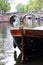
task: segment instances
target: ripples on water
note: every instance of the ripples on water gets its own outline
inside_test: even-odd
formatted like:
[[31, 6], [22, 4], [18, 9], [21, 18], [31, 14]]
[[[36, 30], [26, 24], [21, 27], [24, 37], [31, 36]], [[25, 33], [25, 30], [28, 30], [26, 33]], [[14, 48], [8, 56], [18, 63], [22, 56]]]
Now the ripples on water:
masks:
[[[21, 63], [21, 53], [20, 50], [18, 49], [18, 47], [16, 47], [16, 49], [13, 48], [13, 39], [10, 32], [9, 29], [7, 29], [5, 28], [5, 30], [3, 29], [2, 30], [0, 28], [1, 32], [0, 32], [0, 65], [22, 65], [22, 63]], [[41, 59], [40, 58], [32, 59], [28, 61], [27, 63], [24, 63], [23, 65], [38, 65], [39, 64], [39, 65], [43, 65], [43, 59], [42, 58]], [[3, 34], [5, 34], [3, 35]], [[3, 33], [4, 32], [4, 33]]]
[[[17, 46], [15, 50], [13, 47], [13, 39], [10, 33], [10, 30], [5, 28], [4, 29], [0, 29], [1, 30], [0, 35], [0, 65], [12, 65], [16, 64], [16, 59], [17, 59], [19, 54], [20, 54], [20, 50], [19, 50]], [[16, 54], [17, 51], [17, 56]], [[14, 57], [15, 57], [15, 58], [14, 59]], [[19, 52], [19, 53], [18, 53], [18, 52]]]

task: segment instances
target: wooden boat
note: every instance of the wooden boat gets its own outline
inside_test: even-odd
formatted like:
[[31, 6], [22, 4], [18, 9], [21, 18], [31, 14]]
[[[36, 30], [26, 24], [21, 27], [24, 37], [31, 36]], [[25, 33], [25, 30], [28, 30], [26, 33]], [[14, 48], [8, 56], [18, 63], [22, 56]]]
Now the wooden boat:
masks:
[[12, 29], [10, 30], [11, 32], [12, 37], [13, 35], [14, 40], [14, 44], [15, 48], [17, 45], [18, 47], [22, 52], [22, 61], [26, 59], [27, 58], [35, 56], [40, 56], [41, 55], [42, 57], [43, 53], [43, 26], [39, 26], [31, 28], [25, 27], [24, 25], [22, 26], [21, 26], [17, 28]]

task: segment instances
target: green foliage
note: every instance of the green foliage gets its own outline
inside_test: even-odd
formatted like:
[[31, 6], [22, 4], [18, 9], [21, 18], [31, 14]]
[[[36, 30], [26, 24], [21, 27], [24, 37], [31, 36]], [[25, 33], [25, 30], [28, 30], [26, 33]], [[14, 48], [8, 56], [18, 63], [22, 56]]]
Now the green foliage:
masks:
[[3, 10], [5, 11], [3, 12], [6, 12], [10, 10], [10, 5], [7, 0], [0, 0], [0, 11]]
[[24, 5], [22, 4], [21, 3], [16, 6], [17, 11], [20, 12], [25, 12], [32, 11], [41, 10], [41, 6], [43, 5], [43, 0], [29, 0], [26, 2], [28, 3]]
[[24, 7], [24, 12], [28, 12], [28, 4], [25, 4]]
[[29, 6], [28, 10], [32, 11], [39, 10], [37, 9], [41, 10], [41, 7], [43, 3], [43, 0], [30, 0], [30, 3], [27, 5]]
[[18, 4], [17, 4], [16, 8], [18, 12], [24, 12], [24, 5], [20, 3]]

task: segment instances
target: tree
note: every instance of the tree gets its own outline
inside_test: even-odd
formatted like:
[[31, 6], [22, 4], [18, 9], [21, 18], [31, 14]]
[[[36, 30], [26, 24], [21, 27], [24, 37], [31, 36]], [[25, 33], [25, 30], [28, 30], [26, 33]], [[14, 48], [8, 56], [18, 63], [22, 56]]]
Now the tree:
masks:
[[26, 2], [28, 3], [24, 5], [20, 3], [16, 6], [17, 11], [20, 12], [25, 12], [32, 11], [33, 12], [38, 10], [39, 12], [41, 9], [42, 4], [43, 6], [43, 0], [29, 0]]
[[24, 10], [25, 12], [32, 11], [33, 12], [38, 10], [39, 11], [40, 11], [42, 6], [43, 6], [43, 0], [28, 0], [26, 5], [24, 5]]
[[28, 10], [32, 11], [41, 10], [41, 6], [43, 5], [43, 0], [30, 0], [29, 4], [27, 5], [29, 6], [28, 9]]
[[24, 12], [28, 12], [28, 4], [25, 4], [24, 7]]
[[4, 10], [4, 12], [6, 12], [10, 10], [10, 5], [7, 0], [0, 0], [0, 11]]
[[21, 12], [23, 13], [24, 11], [24, 5], [20, 3], [18, 4], [17, 4], [16, 8], [18, 12], [22, 13]]

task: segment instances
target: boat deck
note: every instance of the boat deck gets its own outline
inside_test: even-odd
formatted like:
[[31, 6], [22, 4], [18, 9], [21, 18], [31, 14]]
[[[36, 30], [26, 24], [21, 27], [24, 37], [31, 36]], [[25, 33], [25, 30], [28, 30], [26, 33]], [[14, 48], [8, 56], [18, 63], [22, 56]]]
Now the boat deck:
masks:
[[[34, 36], [32, 37], [37, 36], [38, 37], [43, 36], [43, 26], [39, 26], [41, 27], [29, 28], [23, 27], [23, 31], [25, 36]], [[11, 31], [12, 36], [22, 36], [22, 31], [18, 28], [13, 28], [9, 31]]]

